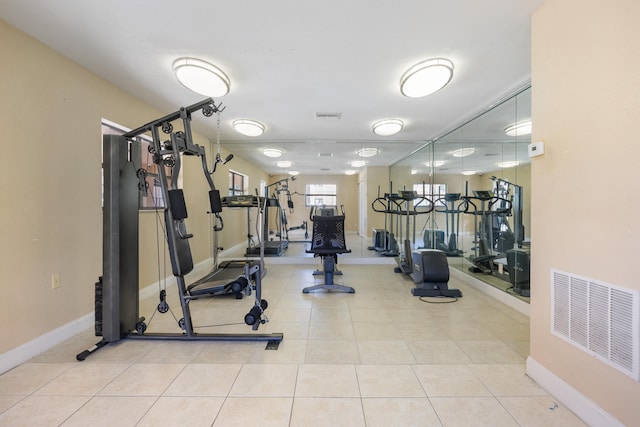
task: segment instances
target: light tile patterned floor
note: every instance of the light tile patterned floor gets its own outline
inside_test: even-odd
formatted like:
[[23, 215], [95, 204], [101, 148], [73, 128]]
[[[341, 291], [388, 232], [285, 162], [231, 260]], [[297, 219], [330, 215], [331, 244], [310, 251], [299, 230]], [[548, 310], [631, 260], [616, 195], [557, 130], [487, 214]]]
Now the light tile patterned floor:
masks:
[[[270, 321], [257, 332], [284, 332], [284, 338], [278, 350], [265, 350], [265, 342], [184, 342], [123, 340], [99, 350], [83, 362], [75, 362], [75, 355], [99, 340], [89, 330], [0, 376], [0, 426], [305, 426], [545, 426], [580, 426], [584, 424], [525, 375], [525, 362], [528, 352], [528, 318], [453, 278], [449, 285], [461, 289], [465, 296], [453, 304], [429, 304], [411, 296], [412, 281], [407, 276], [395, 273], [391, 265], [339, 265], [344, 274], [335, 279], [357, 289], [355, 294], [302, 294], [302, 288], [322, 279], [311, 275], [316, 265], [269, 264], [263, 283]], [[246, 299], [213, 298], [191, 302], [195, 325], [208, 325], [202, 332], [251, 331], [241, 322], [251, 302]], [[155, 315], [148, 329], [176, 332], [176, 321], [170, 313]], [[151, 319], [158, 298], [143, 301], [141, 314]], [[179, 306], [171, 288], [169, 303], [177, 318], [181, 317]]]

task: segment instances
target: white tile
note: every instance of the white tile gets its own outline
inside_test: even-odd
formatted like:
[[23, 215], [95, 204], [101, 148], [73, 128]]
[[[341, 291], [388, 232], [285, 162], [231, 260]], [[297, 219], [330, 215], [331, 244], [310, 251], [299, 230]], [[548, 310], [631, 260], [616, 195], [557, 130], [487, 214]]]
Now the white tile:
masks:
[[491, 393], [466, 365], [416, 365], [412, 367], [429, 397], [453, 397], [476, 396], [491, 396]]
[[426, 395], [424, 390], [415, 374], [409, 365], [357, 365], [356, 369], [360, 391], [362, 397], [425, 397]]
[[298, 371], [295, 393], [295, 397], [359, 397], [360, 393], [354, 365], [308, 365], [299, 366]]
[[46, 364], [40, 363], [26, 363], [15, 368], [7, 372], [0, 376], [0, 394], [5, 395], [26, 395], [34, 392], [60, 375], [77, 365], [77, 363], [65, 363], [61, 364], [57, 363]]
[[519, 427], [517, 422], [494, 397], [467, 397], [463, 398], [429, 398], [439, 418], [446, 427]]
[[224, 398], [208, 397], [162, 397], [157, 400], [136, 426], [137, 427], [182, 427], [186, 426], [193, 427], [208, 427], [212, 425], [224, 401]]
[[238, 364], [190, 364], [185, 367], [172, 382], [168, 387], [164, 393], [165, 396], [218, 396], [223, 397], [227, 396], [231, 388], [237, 377], [242, 365]]
[[474, 373], [491, 391], [494, 396], [543, 396], [548, 394], [530, 378], [526, 375], [524, 365], [500, 364], [474, 364], [468, 366]]
[[301, 398], [295, 397], [291, 417], [290, 427], [324, 427], [328, 426], [335, 427], [351, 427], [366, 426], [360, 398]]
[[542, 397], [502, 397], [498, 398], [502, 405], [506, 408], [522, 427], [535, 427], [539, 426], [552, 427], [584, 427], [587, 425], [582, 421], [568, 409], [551, 397], [546, 396]]
[[27, 427], [38, 426], [58, 426], [63, 422], [89, 400], [89, 397], [81, 396], [30, 396], [16, 404], [6, 411], [0, 414], [0, 426], [7, 426], [16, 427], [23, 426]]
[[442, 426], [428, 398], [363, 398], [362, 401], [367, 427], [405, 427], [410, 426], [433, 427], [442, 427]]
[[293, 397], [271, 397], [263, 396], [258, 398], [254, 397], [228, 397], [225, 401], [212, 427], [234, 427], [243, 426], [278, 427], [288, 426], [291, 414]]
[[136, 397], [132, 396], [120, 397], [102, 397], [98, 396], [91, 399], [60, 426], [67, 427], [112, 427], [116, 426], [120, 427], [135, 426], [136, 424], [156, 401], [157, 397]]
[[185, 364], [137, 364], [131, 366], [116, 378], [101, 391], [98, 395], [105, 396], [160, 396], [172, 382], [181, 371], [185, 368]]
[[229, 395], [235, 397], [292, 397], [294, 394], [295, 384], [297, 373], [297, 365], [289, 364], [245, 364], [242, 367]]

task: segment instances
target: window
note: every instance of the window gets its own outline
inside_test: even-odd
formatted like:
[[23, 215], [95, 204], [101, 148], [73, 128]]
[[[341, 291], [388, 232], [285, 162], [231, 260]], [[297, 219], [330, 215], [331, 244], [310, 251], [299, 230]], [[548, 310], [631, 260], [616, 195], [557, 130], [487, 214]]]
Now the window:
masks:
[[337, 189], [337, 184], [306, 184], [305, 205], [306, 207], [317, 206], [337, 206], [337, 199], [336, 195]]
[[[132, 160], [135, 167], [146, 171], [145, 177], [147, 189], [147, 196], [140, 192], [139, 207], [140, 210], [155, 210], [159, 208], [164, 208], [164, 200], [158, 172], [158, 165], [154, 163], [149, 148], [152, 142], [151, 138], [146, 135], [141, 135], [135, 138], [140, 143], [130, 146], [131, 154], [136, 156]], [[121, 135], [131, 130], [103, 118], [102, 123], [102, 135]], [[168, 185], [171, 186], [171, 168], [166, 165], [165, 170], [167, 177]], [[180, 171], [178, 186], [181, 187], [181, 183], [182, 171]], [[139, 154], [137, 152], [139, 146]]]
[[229, 190], [228, 194], [229, 196], [246, 194], [248, 189], [248, 177], [245, 175], [232, 170], [229, 170]]
[[[413, 184], [413, 190], [420, 196], [425, 197], [434, 202], [439, 198], [443, 198], [447, 191], [447, 184], [425, 184]], [[419, 200], [414, 201], [414, 206], [419, 207], [428, 207], [428, 201], [421, 199], [417, 199]], [[435, 206], [445, 206], [444, 200], [440, 200]]]

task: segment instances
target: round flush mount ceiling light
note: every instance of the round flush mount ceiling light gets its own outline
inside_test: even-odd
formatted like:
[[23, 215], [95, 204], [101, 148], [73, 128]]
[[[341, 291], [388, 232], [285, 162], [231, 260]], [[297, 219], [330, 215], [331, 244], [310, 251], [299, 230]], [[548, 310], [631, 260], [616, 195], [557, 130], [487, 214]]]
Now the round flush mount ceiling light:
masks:
[[379, 153], [379, 149], [374, 147], [370, 147], [366, 148], [363, 148], [357, 151], [358, 156], [363, 157], [371, 157], [376, 155]]
[[264, 133], [265, 127], [262, 123], [254, 120], [244, 119], [237, 119], [232, 122], [233, 128], [239, 133], [248, 136], [259, 136]]
[[183, 57], [176, 60], [173, 64], [173, 69], [177, 79], [182, 85], [191, 90], [202, 95], [213, 97], [220, 97], [225, 95], [229, 92], [230, 86], [230, 80], [222, 70], [208, 62], [194, 58]]
[[425, 162], [425, 166], [430, 167], [434, 167], [436, 168], [444, 165], [445, 163], [445, 161], [440, 160], [436, 160], [432, 162]]
[[519, 161], [507, 161], [498, 163], [497, 162], [497, 166], [501, 168], [507, 168], [514, 167], [519, 165]]
[[275, 158], [280, 157], [282, 154], [282, 150], [281, 150], [274, 148], [264, 148], [262, 151], [264, 155], [268, 157]]
[[292, 166], [292, 162], [291, 161], [281, 160], [283, 161], [278, 161], [276, 162], [276, 166], [283, 168], [287, 168]]
[[351, 166], [356, 168], [364, 166], [366, 163], [366, 162], [362, 160], [357, 160], [359, 161], [354, 161], [350, 162], [350, 164]]
[[525, 121], [518, 122], [506, 128], [505, 128], [504, 132], [509, 136], [522, 136], [531, 134], [532, 130], [532, 123], [529, 119]]
[[462, 148], [451, 152], [451, 155], [455, 157], [466, 157], [473, 154], [475, 152], [475, 148], [471, 148], [470, 147], [466, 148]]
[[343, 173], [345, 173], [345, 175], [350, 175], [348, 176], [356, 174], [358, 172], [355, 170], [347, 170]]
[[441, 58], [435, 58], [420, 62], [413, 66], [403, 74], [400, 80], [400, 90], [403, 95], [414, 98], [426, 96], [439, 90], [448, 84], [453, 75], [453, 63], [447, 59]]
[[380, 120], [373, 124], [373, 131], [376, 135], [383, 136], [389, 136], [393, 135], [397, 133], [401, 130], [403, 126], [403, 122], [398, 119], [386, 119], [384, 120]]
[[474, 170], [466, 170], [461, 172], [463, 174], [461, 175], [470, 176], [476, 174], [476, 171]]
[[300, 171], [296, 170], [292, 170], [288, 171], [288, 174], [292, 176], [296, 176], [300, 174]]

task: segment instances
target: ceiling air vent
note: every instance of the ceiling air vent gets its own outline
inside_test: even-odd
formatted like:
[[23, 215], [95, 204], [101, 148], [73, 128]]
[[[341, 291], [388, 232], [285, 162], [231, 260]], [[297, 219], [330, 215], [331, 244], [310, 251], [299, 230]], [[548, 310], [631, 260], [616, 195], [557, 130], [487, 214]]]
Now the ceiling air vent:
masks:
[[324, 171], [330, 171], [330, 169], [328, 168], [322, 168], [319, 170]]
[[331, 152], [326, 152], [324, 153], [318, 153], [318, 156], [321, 157], [333, 157], [333, 153]]
[[327, 119], [340, 119], [341, 117], [341, 113], [339, 112], [316, 112], [315, 114], [316, 118]]

